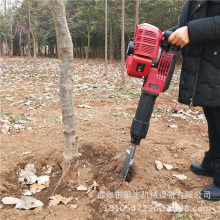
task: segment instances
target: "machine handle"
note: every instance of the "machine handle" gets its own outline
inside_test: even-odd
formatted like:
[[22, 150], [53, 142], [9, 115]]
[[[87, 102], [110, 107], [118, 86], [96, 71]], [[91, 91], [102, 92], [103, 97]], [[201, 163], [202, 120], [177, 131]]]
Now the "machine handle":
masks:
[[170, 37], [173, 32], [172, 31], [168, 31], [168, 30], [164, 32], [163, 35], [164, 37], [162, 41], [162, 48], [166, 48], [164, 49], [168, 52], [169, 50], [174, 51], [178, 51], [182, 48], [180, 46], [172, 45], [170, 45], [172, 44], [168, 42], [168, 38]]
[[133, 120], [132, 125], [130, 130], [131, 136], [131, 143], [135, 145], [139, 145], [141, 140], [146, 137], [148, 131], [150, 120], [153, 110], [154, 106], [157, 96], [149, 94], [146, 92], [142, 90], [141, 96], [140, 97], [139, 102], [134, 119]]
[[164, 41], [168, 41], [168, 39], [173, 32], [171, 31], [167, 31], [169, 30], [165, 31], [163, 35], [164, 37]]

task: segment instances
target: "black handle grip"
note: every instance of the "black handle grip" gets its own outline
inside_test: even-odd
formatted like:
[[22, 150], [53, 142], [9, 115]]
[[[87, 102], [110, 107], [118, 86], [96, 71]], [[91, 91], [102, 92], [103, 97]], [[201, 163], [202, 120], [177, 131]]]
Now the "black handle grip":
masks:
[[173, 32], [171, 31], [165, 31], [163, 35], [164, 37], [164, 41], [168, 41], [168, 39]]
[[139, 102], [138, 107], [136, 111], [135, 117], [134, 117], [130, 131], [131, 135], [131, 143], [137, 145], [139, 145], [141, 140], [142, 139], [146, 137], [148, 131], [150, 119], [152, 114], [156, 98], [157, 98], [157, 96], [151, 95], [143, 91], [142, 92]]

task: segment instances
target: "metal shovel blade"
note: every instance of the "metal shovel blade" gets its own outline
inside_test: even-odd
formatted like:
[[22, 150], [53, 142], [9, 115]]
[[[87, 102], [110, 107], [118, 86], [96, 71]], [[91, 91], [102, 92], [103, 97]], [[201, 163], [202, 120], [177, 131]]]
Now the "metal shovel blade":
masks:
[[122, 171], [125, 181], [127, 177], [127, 176], [132, 165], [134, 160], [133, 159], [136, 148], [136, 145], [133, 145], [131, 149], [131, 152], [130, 150], [126, 150], [126, 157], [121, 171]]

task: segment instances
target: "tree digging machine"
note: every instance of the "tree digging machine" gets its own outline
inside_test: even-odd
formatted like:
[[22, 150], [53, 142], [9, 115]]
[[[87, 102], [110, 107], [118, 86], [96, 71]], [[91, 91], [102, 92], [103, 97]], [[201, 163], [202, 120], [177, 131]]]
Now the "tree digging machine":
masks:
[[127, 51], [127, 59], [126, 63], [127, 69], [127, 74], [132, 77], [143, 78], [143, 84], [142, 91], [136, 113], [132, 123], [130, 131], [131, 135], [131, 141], [132, 145], [131, 150], [126, 150], [126, 157], [121, 171], [123, 174], [125, 180], [128, 180], [131, 166], [132, 166], [135, 152], [137, 145], [139, 145], [141, 140], [146, 137], [149, 126], [150, 119], [151, 117], [156, 99], [160, 93], [166, 91], [168, 88], [174, 71], [176, 60], [175, 55], [171, 53], [167, 53], [172, 45], [168, 42], [168, 38], [173, 33], [170, 31], [166, 31], [162, 34], [161, 30], [154, 26], [146, 23], [137, 26], [135, 32], [134, 37], [129, 43]]

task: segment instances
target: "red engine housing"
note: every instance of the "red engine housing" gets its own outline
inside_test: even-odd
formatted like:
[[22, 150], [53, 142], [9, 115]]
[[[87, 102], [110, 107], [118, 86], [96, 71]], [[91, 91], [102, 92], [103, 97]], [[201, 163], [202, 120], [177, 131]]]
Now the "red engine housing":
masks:
[[161, 30], [154, 26], [146, 23], [139, 25], [136, 28], [135, 34], [134, 37], [135, 46], [134, 50], [134, 54], [141, 56], [153, 58], [157, 58], [161, 40], [163, 36]]
[[[129, 76], [140, 78], [144, 77], [147, 78], [146, 82], [143, 88], [145, 91], [156, 94], [163, 92], [165, 87], [167, 87], [167, 79], [171, 80], [169, 76], [171, 65], [173, 61], [174, 55], [170, 53], [166, 53], [165, 49], [162, 49], [162, 53], [158, 55], [161, 42], [163, 39], [163, 35], [161, 31], [156, 27], [150, 24], [144, 23], [145, 24], [138, 25], [135, 32], [134, 39], [134, 43], [135, 45], [133, 54], [127, 56], [127, 72]], [[159, 62], [156, 67], [153, 67], [153, 59], [158, 59], [159, 57]]]

